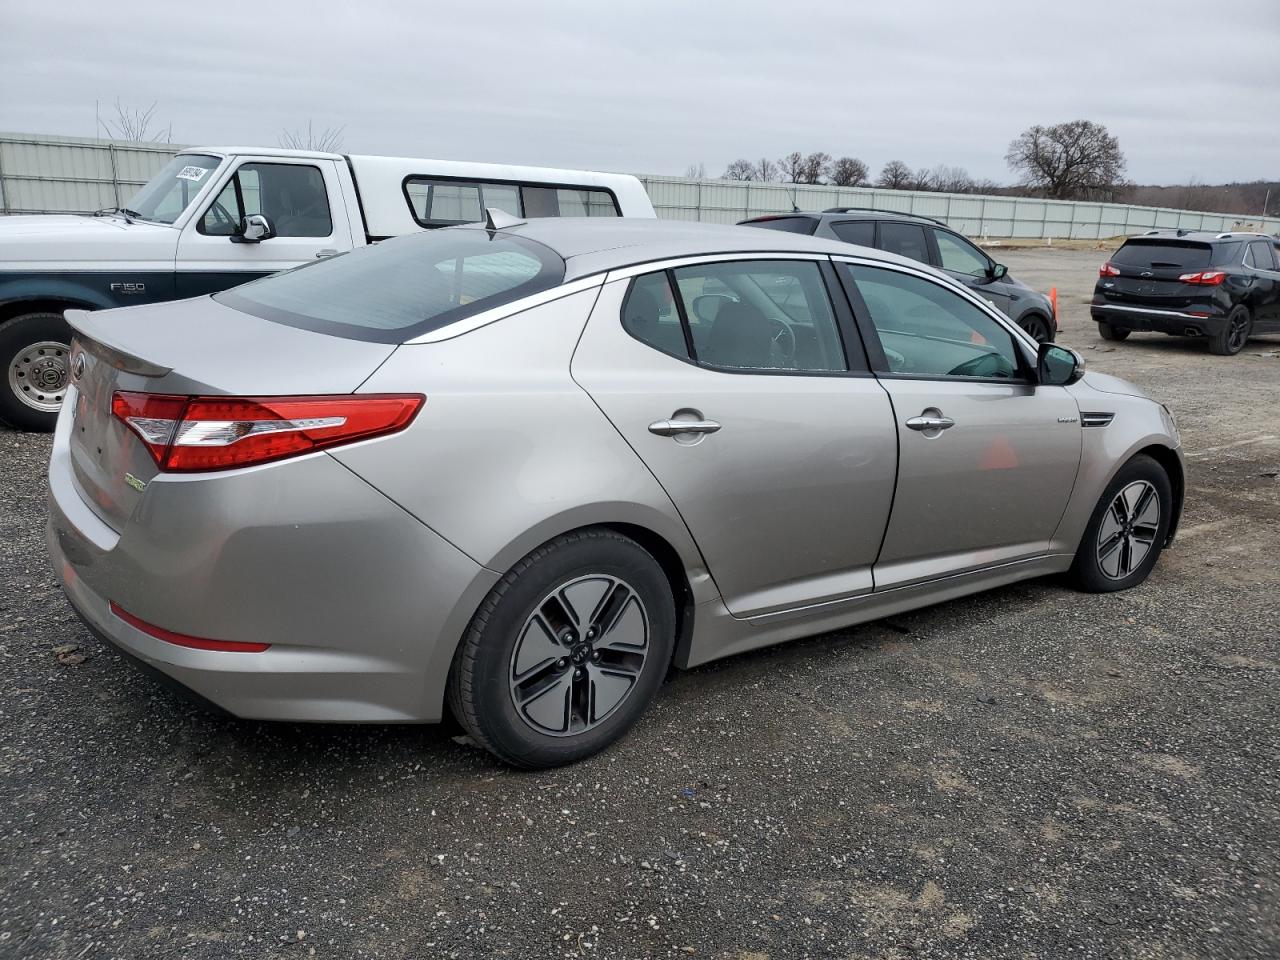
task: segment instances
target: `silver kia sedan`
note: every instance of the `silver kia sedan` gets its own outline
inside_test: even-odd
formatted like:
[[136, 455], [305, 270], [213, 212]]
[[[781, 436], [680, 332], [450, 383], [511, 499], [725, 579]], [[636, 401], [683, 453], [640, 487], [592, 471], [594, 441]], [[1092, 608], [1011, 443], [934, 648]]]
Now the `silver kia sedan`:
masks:
[[883, 252], [769, 230], [641, 220], [515, 220], [495, 212], [486, 223], [405, 236], [201, 299], [69, 316], [78, 333], [50, 465], [49, 549], [69, 599], [93, 633], [216, 705], [241, 717], [299, 721], [436, 722], [448, 708], [475, 740], [512, 765], [538, 768], [582, 759], [620, 738], [646, 710], [668, 671], [1033, 577], [1064, 573], [1084, 591], [1124, 590], [1144, 582], [1177, 526], [1185, 483], [1178, 433], [1168, 410], [1125, 381], [1085, 372], [1072, 350], [1036, 342], [963, 286], [927, 266]]

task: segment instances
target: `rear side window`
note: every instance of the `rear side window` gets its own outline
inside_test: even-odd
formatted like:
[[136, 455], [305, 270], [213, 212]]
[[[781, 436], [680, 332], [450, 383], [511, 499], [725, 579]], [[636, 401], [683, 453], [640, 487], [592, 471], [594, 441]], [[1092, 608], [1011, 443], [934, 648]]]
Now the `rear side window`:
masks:
[[375, 342], [398, 343], [481, 312], [557, 286], [564, 280], [565, 262], [548, 247], [522, 237], [494, 236], [485, 230], [458, 228], [403, 236], [262, 279], [216, 295], [215, 299], [233, 308], [275, 322], [325, 334]]
[[1204, 243], [1138, 239], [1127, 241], [1110, 259], [1113, 264], [1142, 269], [1195, 271], [1202, 270], [1211, 264], [1212, 246]]
[[880, 249], [919, 261], [927, 263], [929, 258], [924, 229], [918, 224], [883, 221], [880, 225]]
[[846, 242], [868, 247], [875, 247], [875, 221], [847, 221], [832, 224], [832, 229], [838, 238]]
[[635, 338], [664, 353], [685, 360], [691, 359], [679, 313], [671, 289], [667, 273], [652, 273], [636, 278], [623, 305], [623, 328]]
[[494, 208], [520, 218], [603, 216], [615, 217], [620, 214], [612, 192], [602, 188], [554, 187], [523, 184], [453, 180], [415, 176], [405, 179], [404, 194], [414, 219], [422, 226], [442, 226], [483, 221], [486, 208]]
[[817, 221], [808, 217], [770, 217], [746, 222], [746, 225], [805, 235], [811, 235], [816, 231]]
[[1260, 240], [1251, 242], [1249, 246], [1249, 253], [1252, 264], [1255, 268], [1266, 270], [1276, 270], [1276, 264], [1272, 244], [1267, 241]]
[[1240, 264], [1243, 260], [1245, 244], [1241, 241], [1232, 241], [1215, 244], [1211, 256], [1212, 265], [1218, 267], [1234, 266]]

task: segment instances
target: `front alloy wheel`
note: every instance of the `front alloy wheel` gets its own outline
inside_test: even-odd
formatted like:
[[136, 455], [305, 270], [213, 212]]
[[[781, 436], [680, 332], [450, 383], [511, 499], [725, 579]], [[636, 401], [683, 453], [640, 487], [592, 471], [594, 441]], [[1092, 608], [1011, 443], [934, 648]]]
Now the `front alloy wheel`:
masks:
[[1172, 486], [1166, 469], [1150, 456], [1140, 453], [1121, 467], [1103, 492], [1081, 539], [1069, 575], [1078, 587], [1089, 592], [1107, 592], [1128, 589], [1141, 583], [1148, 577], [1161, 552], [1173, 513]]
[[1115, 497], [1105, 514], [1097, 535], [1097, 558], [1099, 567], [1108, 578], [1122, 581], [1140, 567], [1154, 544], [1160, 525], [1160, 500], [1154, 486], [1146, 480], [1139, 480], [1125, 486]]

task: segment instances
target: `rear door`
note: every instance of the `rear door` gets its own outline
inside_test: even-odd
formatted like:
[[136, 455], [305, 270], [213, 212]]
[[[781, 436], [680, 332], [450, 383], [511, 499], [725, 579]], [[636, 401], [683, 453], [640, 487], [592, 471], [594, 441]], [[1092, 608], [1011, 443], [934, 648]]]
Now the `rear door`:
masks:
[[[266, 275], [351, 249], [354, 241], [335, 160], [276, 158], [246, 158], [227, 171], [224, 180], [184, 227], [178, 244], [176, 269], [178, 297], [187, 297], [214, 292]], [[238, 242], [246, 215], [266, 215], [277, 236], [256, 243]]]
[[666, 490], [697, 543], [731, 614], [750, 616], [867, 593], [893, 495], [897, 445], [888, 395], [869, 372], [844, 304], [838, 314], [828, 291], [836, 282], [829, 263], [772, 255], [759, 258], [677, 264], [616, 274], [605, 284], [572, 362], [573, 374]]
[[1038, 386], [1028, 378], [1026, 358], [1009, 328], [943, 281], [885, 264], [847, 262], [839, 265], [871, 354], [870, 362], [892, 399], [899, 447], [899, 476], [890, 520], [874, 573], [878, 590], [1044, 555], [1072, 492], [1082, 450], [1078, 407], [1065, 388]]

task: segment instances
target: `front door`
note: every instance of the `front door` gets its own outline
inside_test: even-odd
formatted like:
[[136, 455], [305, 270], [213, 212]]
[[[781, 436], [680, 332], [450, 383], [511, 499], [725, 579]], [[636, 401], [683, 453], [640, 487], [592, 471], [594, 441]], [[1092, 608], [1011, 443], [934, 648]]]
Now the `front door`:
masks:
[[976, 304], [944, 284], [907, 270], [842, 262], [840, 266], [872, 353], [871, 362], [892, 399], [899, 443], [899, 478], [892, 513], [875, 571], [877, 590], [1045, 554], [1070, 497], [1081, 455], [1081, 431], [1077, 403], [1064, 388], [1034, 384], [1012, 332]]
[[[241, 162], [183, 228], [177, 251], [177, 296], [188, 297], [214, 292], [352, 248], [352, 242], [335, 161], [273, 158]], [[259, 242], [238, 242], [246, 216], [260, 214], [268, 218], [276, 236]]]
[[867, 593], [893, 495], [897, 445], [888, 395], [868, 371], [851, 325], [839, 322], [828, 289], [836, 281], [831, 267], [810, 260], [770, 258], [696, 264], [606, 282], [572, 361], [572, 372], [666, 490], [697, 543], [731, 614], [750, 616]]
[[990, 278], [994, 263], [973, 244], [964, 238], [945, 230], [937, 229], [932, 231], [937, 249], [939, 267], [966, 286], [977, 296], [985, 300], [1007, 315], [1012, 315], [1012, 301], [1011, 292], [1007, 284]]

